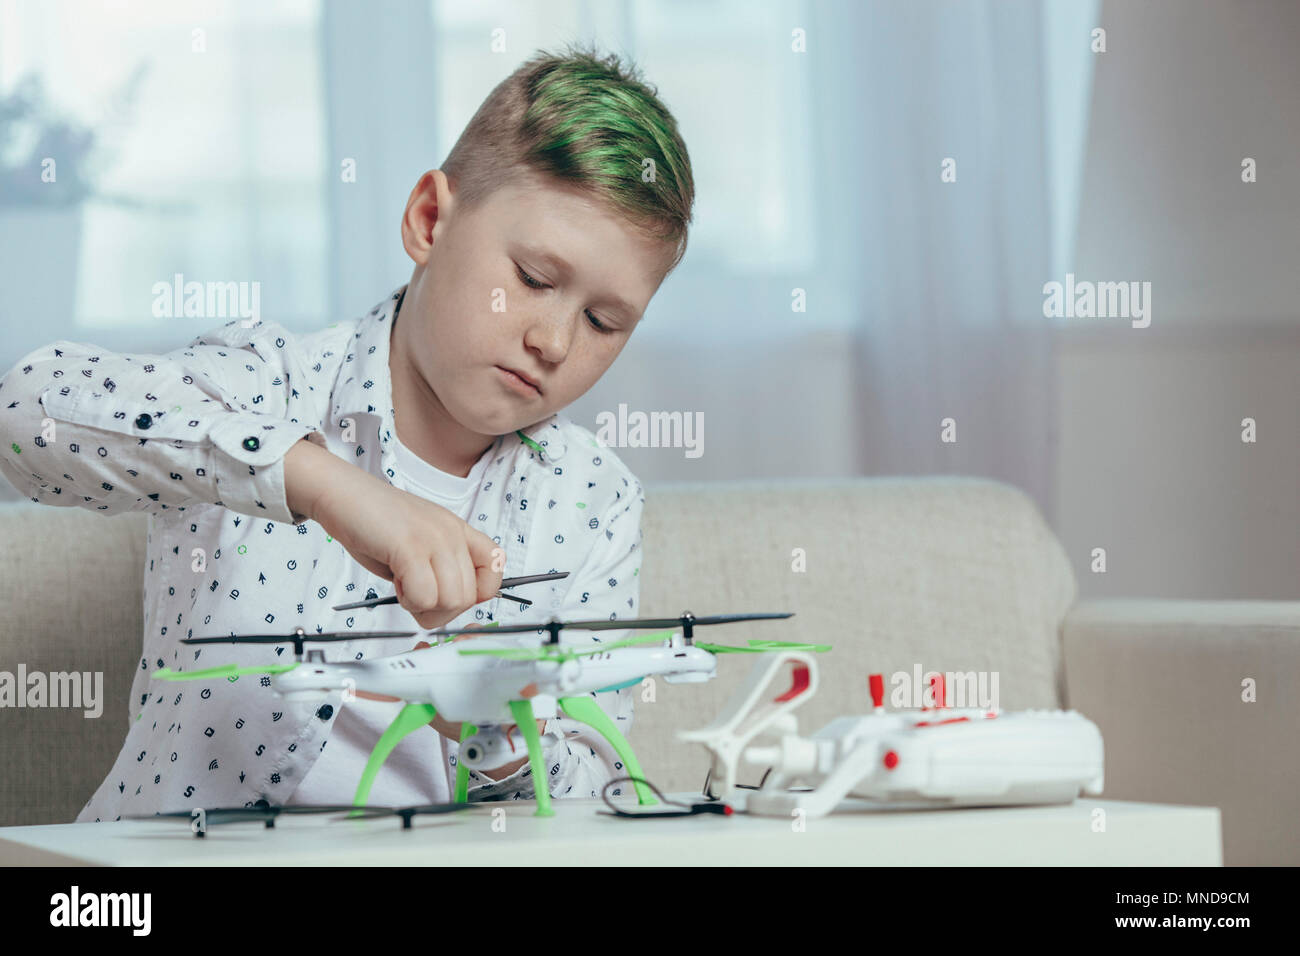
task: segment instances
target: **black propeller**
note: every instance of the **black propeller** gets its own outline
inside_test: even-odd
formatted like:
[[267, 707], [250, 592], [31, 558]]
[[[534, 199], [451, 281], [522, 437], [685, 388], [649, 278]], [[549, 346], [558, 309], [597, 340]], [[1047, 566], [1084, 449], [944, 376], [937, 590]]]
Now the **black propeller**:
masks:
[[465, 802], [403, 807], [375, 807], [357, 808], [357, 811], [339, 819], [344, 820], [370, 819], [392, 815], [401, 816], [403, 829], [412, 829], [412, 817], [419, 815], [433, 815], [451, 813], [470, 808], [477, 804]]
[[590, 630], [657, 629], [682, 627], [686, 644], [691, 644], [695, 626], [720, 624], [767, 619], [786, 619], [792, 617], [794, 613], [753, 613], [718, 615], [698, 617], [688, 611], [676, 618], [645, 618], [614, 620], [561, 621], [554, 619], [544, 622], [503, 625], [487, 629], [475, 627], [435, 629], [424, 633], [436, 635], [519, 633], [531, 631], [546, 630], [550, 633], [550, 644], [558, 643], [558, 631], [568, 629]]
[[[263, 804], [244, 807], [225, 807], [208, 809], [204, 808], [202, 816], [203, 826], [194, 832], [200, 838], [205, 835], [204, 830], [207, 826], [238, 822], [263, 821], [267, 829], [275, 828], [275, 818], [282, 814], [300, 814], [344, 812], [355, 808], [349, 805], [326, 805], [272, 806]], [[159, 813], [148, 815], [130, 815], [123, 818], [133, 820], [175, 819], [192, 820], [196, 818], [196, 810]]]
[[[194, 831], [197, 838], [205, 837], [205, 827], [229, 823], [257, 821], [264, 822], [266, 829], [274, 828], [276, 818], [282, 814], [346, 813], [337, 820], [370, 819], [395, 815], [403, 819], [402, 829], [411, 829], [413, 816], [419, 815], [448, 813], [472, 807], [472, 803], [449, 803], [443, 804], [404, 807], [339, 805], [302, 805], [280, 806], [260, 805], [203, 809], [203, 826]], [[170, 819], [191, 821], [197, 817], [195, 810], [126, 816], [122, 819], [141, 820]]]
[[417, 632], [405, 631], [327, 632], [312, 634], [299, 627], [290, 634], [271, 635], [267, 634], [245, 635], [232, 635], [220, 637], [181, 638], [181, 643], [192, 644], [227, 643], [276, 644], [293, 643], [295, 656], [302, 658], [304, 641], [327, 642], [414, 636]]
[[403, 631], [331, 632], [312, 634], [299, 627], [290, 635], [234, 635], [219, 637], [184, 638], [180, 642], [189, 644], [230, 643], [271, 644], [292, 643], [297, 657], [302, 657], [304, 642], [327, 642], [414, 636], [418, 633], [439, 636], [450, 636], [469, 633], [484, 635], [549, 631], [551, 644], [558, 644], [559, 631], [569, 629], [596, 631], [605, 630], [682, 628], [685, 643], [692, 644], [694, 627], [747, 621], [791, 618], [794, 613], [750, 613], [715, 615], [698, 617], [687, 611], [678, 617], [565, 621], [554, 619], [549, 621], [495, 626], [487, 629], [477, 625], [455, 628], [434, 629], [421, 632]]

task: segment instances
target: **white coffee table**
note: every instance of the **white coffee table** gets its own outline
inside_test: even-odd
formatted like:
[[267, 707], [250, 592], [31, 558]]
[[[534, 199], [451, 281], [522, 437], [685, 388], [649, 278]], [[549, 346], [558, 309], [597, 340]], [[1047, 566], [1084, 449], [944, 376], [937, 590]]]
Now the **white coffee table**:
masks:
[[[214, 825], [201, 840], [192, 834], [186, 821], [158, 820], [0, 828], [0, 865], [211, 866], [302, 865], [681, 865], [915, 865], [1222, 866], [1221, 823], [1219, 809], [1084, 799], [1060, 806], [911, 811], [861, 809], [804, 821], [736, 815], [629, 820], [600, 814], [601, 800], [554, 800], [555, 816], [536, 818], [532, 802], [488, 803], [456, 814], [415, 818], [411, 829], [403, 831], [399, 817], [333, 822], [324, 815], [282, 815], [271, 830], [259, 822]], [[698, 795], [672, 795], [688, 802]]]

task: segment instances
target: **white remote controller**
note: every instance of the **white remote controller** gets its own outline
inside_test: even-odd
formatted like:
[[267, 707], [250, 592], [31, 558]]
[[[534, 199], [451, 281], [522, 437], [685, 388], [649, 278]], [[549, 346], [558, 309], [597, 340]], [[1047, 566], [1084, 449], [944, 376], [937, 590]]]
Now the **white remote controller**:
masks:
[[[806, 739], [786, 734], [774, 745], [746, 747], [744, 758], [747, 763], [773, 768], [762, 788], [749, 794], [745, 810], [751, 814], [788, 816], [797, 808], [815, 817], [831, 812], [847, 797], [922, 807], [948, 807], [1070, 803], [1081, 793], [1100, 794], [1103, 786], [1103, 742], [1096, 725], [1074, 711], [1000, 712], [938, 709], [930, 712], [839, 718]], [[799, 783], [813, 788], [802, 792], [788, 789]]]
[[[1021, 712], [943, 707], [885, 713], [882, 675], [871, 675], [874, 714], [838, 718], [807, 738], [797, 735], [794, 710], [816, 691], [816, 665], [811, 655], [781, 651], [760, 662], [719, 719], [705, 729], [678, 735], [705, 745], [713, 754], [713, 778], [721, 784], [723, 800], [735, 798], [736, 762], [771, 768], [760, 789], [747, 792], [746, 813], [789, 817], [797, 809], [812, 817], [832, 812], [847, 798], [858, 798], [898, 809], [1068, 803], [1082, 793], [1101, 794], [1105, 752], [1098, 727], [1076, 711], [1030, 710]], [[788, 671], [791, 689], [772, 699], [772, 685]]]

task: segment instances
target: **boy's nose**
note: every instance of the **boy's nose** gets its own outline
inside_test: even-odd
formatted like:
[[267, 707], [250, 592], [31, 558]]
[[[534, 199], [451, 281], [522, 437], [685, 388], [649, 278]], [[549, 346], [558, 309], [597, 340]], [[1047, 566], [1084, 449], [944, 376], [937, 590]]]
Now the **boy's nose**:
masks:
[[524, 341], [526, 347], [533, 350], [547, 363], [554, 364], [564, 360], [571, 343], [573, 323], [571, 319], [551, 314], [534, 319], [526, 331]]

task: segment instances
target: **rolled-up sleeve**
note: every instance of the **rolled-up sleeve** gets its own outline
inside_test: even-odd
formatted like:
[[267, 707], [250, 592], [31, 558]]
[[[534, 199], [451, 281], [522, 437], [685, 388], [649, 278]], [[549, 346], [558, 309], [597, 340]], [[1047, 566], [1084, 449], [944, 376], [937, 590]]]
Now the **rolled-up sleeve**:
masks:
[[320, 421], [295, 385], [305, 367], [291, 334], [274, 322], [246, 328], [236, 321], [194, 340], [189, 346], [161, 355], [116, 353], [90, 344], [59, 341], [23, 357], [0, 381], [0, 471], [18, 490], [40, 504], [84, 507], [108, 515], [134, 511], [158, 513], [204, 503], [285, 523], [300, 523], [306, 519], [289, 511], [284, 484], [283, 456], [303, 436], [325, 447]]

